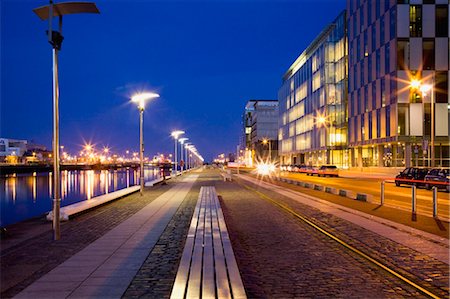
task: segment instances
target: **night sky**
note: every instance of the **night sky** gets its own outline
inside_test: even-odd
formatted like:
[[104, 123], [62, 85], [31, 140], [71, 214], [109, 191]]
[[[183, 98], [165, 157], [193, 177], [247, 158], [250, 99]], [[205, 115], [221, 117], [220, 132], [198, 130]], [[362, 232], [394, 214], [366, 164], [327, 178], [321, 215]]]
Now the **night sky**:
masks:
[[[98, 149], [108, 145], [115, 152], [122, 152], [127, 149], [137, 151], [139, 134], [138, 111], [135, 105], [129, 102], [129, 96], [138, 91], [157, 91], [161, 97], [147, 104], [144, 119], [146, 154], [150, 156], [158, 152], [173, 152], [173, 140], [169, 133], [174, 129], [183, 129], [207, 161], [223, 152], [235, 152], [241, 131], [241, 117], [246, 101], [250, 99], [276, 99], [283, 74], [304, 49], [345, 7], [345, 0], [250, 1], [119, 1], [96, 1], [101, 14], [68, 15], [64, 19], [63, 30], [64, 40], [60, 54], [60, 115], [61, 143], [71, 153], [77, 153], [85, 142], [92, 142]], [[49, 4], [44, 1], [1, 0], [1, 108], [0, 137], [31, 140], [50, 147], [52, 135], [52, 90], [51, 47], [47, 42], [45, 33], [48, 23], [39, 19], [31, 9]]]

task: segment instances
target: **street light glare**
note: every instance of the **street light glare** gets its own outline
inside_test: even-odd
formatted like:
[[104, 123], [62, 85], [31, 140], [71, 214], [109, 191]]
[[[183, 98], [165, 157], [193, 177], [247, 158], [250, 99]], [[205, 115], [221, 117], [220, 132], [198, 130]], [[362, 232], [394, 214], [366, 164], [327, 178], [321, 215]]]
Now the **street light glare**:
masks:
[[412, 88], [416, 89], [420, 87], [421, 83], [419, 80], [413, 79], [415, 80], [412, 80], [410, 84], [411, 88]]
[[325, 117], [321, 116], [319, 117], [318, 118], [318, 123], [323, 124], [325, 123], [326, 119]]
[[176, 130], [171, 132], [171, 136], [175, 138], [176, 139], [178, 139], [179, 136], [185, 133], [184, 131], [180, 130]]
[[432, 86], [428, 84], [424, 84], [420, 86], [420, 90], [422, 93], [426, 93], [430, 91], [432, 88]]
[[140, 109], [144, 109], [145, 107], [145, 101], [151, 99], [160, 97], [159, 94], [150, 92], [146, 92], [144, 93], [139, 93], [132, 96], [131, 99], [132, 102], [138, 103], [139, 110]]

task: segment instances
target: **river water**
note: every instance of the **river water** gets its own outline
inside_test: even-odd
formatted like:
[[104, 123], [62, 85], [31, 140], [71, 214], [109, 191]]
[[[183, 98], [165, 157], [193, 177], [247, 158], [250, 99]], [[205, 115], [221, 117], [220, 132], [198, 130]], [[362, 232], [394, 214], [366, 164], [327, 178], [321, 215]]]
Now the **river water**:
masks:
[[[42, 173], [22, 174], [10, 175], [7, 177], [0, 177], [0, 198], [1, 210], [0, 227], [2, 227], [41, 215], [52, 210], [53, 186], [52, 172], [44, 172]], [[130, 169], [106, 170], [93, 170], [61, 171], [61, 196], [62, 194], [61, 206], [65, 206], [77, 202], [90, 199], [97, 196], [139, 184], [139, 169]], [[159, 173], [159, 169], [149, 168], [145, 170], [145, 181], [150, 181], [158, 177]]]

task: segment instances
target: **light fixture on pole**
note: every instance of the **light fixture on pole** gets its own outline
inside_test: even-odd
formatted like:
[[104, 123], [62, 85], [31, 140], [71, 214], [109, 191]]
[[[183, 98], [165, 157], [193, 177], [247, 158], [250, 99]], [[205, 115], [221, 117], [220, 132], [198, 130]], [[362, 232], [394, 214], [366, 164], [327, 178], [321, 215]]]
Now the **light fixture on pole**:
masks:
[[427, 84], [422, 84], [420, 87], [420, 92], [421, 90], [423, 96], [426, 96], [428, 92], [430, 92], [431, 112], [431, 130], [430, 143], [431, 149], [430, 153], [431, 157], [431, 167], [435, 167], [435, 150], [434, 146], [435, 140], [435, 119], [434, 90], [433, 85]]
[[176, 130], [171, 132], [171, 136], [174, 137], [175, 141], [175, 149], [174, 153], [175, 157], [174, 156], [175, 160], [174, 164], [175, 168], [175, 178], [177, 175], [177, 165], [178, 163], [177, 158], [177, 154], [178, 140], [179, 136], [185, 133], [185, 132], [180, 130]]
[[[53, 80], [53, 167], [53, 182], [54, 194], [52, 214], [53, 218], [53, 234], [54, 240], [60, 240], [60, 209], [61, 193], [60, 170], [59, 131], [59, 91], [58, 68], [58, 53], [61, 49], [62, 42], [64, 38], [62, 35], [62, 19], [64, 15], [82, 13], [100, 13], [94, 2], [69, 2], [54, 4], [52, 0], [50, 0], [49, 5], [40, 7], [33, 10], [40, 19], [49, 21], [49, 27], [47, 33], [48, 37], [48, 41], [52, 46]], [[52, 25], [53, 17], [59, 17], [59, 31], [52, 31]]]
[[188, 146], [191, 144], [187, 142], [184, 144], [185, 154], [185, 161], [186, 169], [189, 169], [190, 168], [189, 165], [188, 148]]
[[180, 156], [181, 156], [180, 158], [181, 172], [183, 172], [185, 163], [186, 163], [186, 159], [185, 157], [183, 161], [183, 149], [184, 145], [183, 147], [185, 141], [189, 140], [189, 138], [180, 138], [179, 141], [181, 145], [180, 150]]
[[131, 101], [138, 104], [139, 113], [140, 117], [140, 193], [141, 197], [143, 195], [145, 179], [144, 178], [144, 170], [143, 155], [144, 151], [143, 130], [143, 113], [145, 109], [145, 101], [150, 100], [150, 99], [159, 97], [159, 95], [155, 93], [152, 93], [148, 92], [146, 93], [142, 93], [136, 94], [131, 97]]
[[435, 117], [434, 92], [434, 88], [432, 84], [422, 84], [422, 82], [416, 79], [415, 79], [410, 82], [410, 87], [414, 89], [418, 89], [422, 94], [422, 96], [426, 96], [429, 91], [430, 93], [431, 115], [431, 130], [430, 143], [431, 149], [430, 153], [431, 157], [431, 167], [435, 167], [435, 145], [434, 147], [435, 141]]

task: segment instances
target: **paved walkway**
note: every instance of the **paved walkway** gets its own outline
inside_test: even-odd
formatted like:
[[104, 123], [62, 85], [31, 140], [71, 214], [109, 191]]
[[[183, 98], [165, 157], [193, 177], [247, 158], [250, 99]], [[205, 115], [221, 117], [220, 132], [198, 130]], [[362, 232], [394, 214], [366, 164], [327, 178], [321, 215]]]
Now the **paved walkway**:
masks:
[[253, 183], [302, 203], [318, 209], [324, 212], [334, 215], [394, 241], [417, 251], [435, 258], [449, 265], [449, 239], [443, 238], [381, 218], [367, 215], [367, 214], [323, 200], [272, 184], [265, 182], [243, 175], [238, 175], [239, 178]]
[[151, 250], [193, 185], [198, 176], [191, 175], [157, 198], [137, 213], [119, 225], [75, 255], [39, 279], [14, 298], [71, 298], [92, 297], [99, 298], [103, 297], [112, 298], [120, 298], [124, 293]]

